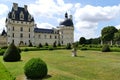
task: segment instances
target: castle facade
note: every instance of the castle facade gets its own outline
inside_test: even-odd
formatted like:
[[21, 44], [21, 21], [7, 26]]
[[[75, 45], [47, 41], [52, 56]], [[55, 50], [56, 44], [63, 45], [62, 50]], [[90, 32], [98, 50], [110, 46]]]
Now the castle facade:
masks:
[[72, 15], [69, 16], [69, 18], [67, 13], [65, 13], [65, 18], [63, 22], [60, 22], [58, 27], [52, 29], [48, 29], [38, 28], [35, 23], [34, 18], [29, 12], [27, 8], [27, 5], [24, 5], [24, 7], [19, 7], [17, 3], [13, 3], [12, 9], [11, 10], [8, 14], [5, 22], [6, 24], [7, 33], [6, 40], [7, 45], [8, 45], [12, 42], [15, 42], [13, 43], [17, 46], [24, 45], [28, 46], [31, 42], [33, 46], [37, 46], [41, 43], [43, 46], [45, 43], [49, 43], [47, 44], [52, 45], [54, 43], [58, 44], [59, 42], [62, 45], [66, 45], [67, 43], [71, 43], [71, 45], [74, 41], [74, 25], [72, 19]]

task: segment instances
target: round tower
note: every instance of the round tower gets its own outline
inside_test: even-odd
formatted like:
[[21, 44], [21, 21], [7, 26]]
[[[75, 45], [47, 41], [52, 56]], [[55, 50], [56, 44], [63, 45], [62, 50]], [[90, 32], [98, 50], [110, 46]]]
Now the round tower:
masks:
[[60, 23], [59, 28], [59, 32], [60, 36], [59, 34], [60, 39], [60, 43], [63, 45], [65, 45], [69, 43], [71, 43], [71, 45], [74, 41], [74, 25], [72, 20], [72, 16], [71, 14], [69, 18], [68, 19], [68, 15], [69, 14], [65, 13], [65, 20]]

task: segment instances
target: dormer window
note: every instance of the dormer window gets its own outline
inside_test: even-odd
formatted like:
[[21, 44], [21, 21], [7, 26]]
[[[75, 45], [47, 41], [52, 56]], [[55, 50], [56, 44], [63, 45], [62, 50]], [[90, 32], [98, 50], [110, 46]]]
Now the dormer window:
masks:
[[15, 19], [15, 12], [13, 10], [12, 15], [12, 19]]
[[24, 20], [24, 15], [22, 11], [21, 10], [20, 16], [20, 20]]
[[28, 15], [28, 21], [31, 21], [31, 15]]

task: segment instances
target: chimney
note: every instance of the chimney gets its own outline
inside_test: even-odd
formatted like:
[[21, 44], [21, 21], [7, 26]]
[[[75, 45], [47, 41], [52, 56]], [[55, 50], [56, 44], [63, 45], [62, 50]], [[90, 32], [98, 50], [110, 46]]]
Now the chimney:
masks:
[[69, 15], [69, 17], [72, 21], [72, 15]]
[[17, 3], [13, 3], [13, 8], [16, 12], [18, 9], [18, 4]]
[[24, 5], [24, 10], [27, 11], [27, 5]]

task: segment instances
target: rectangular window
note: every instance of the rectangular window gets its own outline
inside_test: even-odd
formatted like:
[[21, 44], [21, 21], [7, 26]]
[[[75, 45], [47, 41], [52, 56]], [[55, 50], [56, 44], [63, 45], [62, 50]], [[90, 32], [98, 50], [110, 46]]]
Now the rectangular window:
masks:
[[55, 36], [55, 39], [57, 39], [57, 36]]
[[21, 32], [20, 37], [23, 38], [23, 34]]
[[29, 37], [30, 39], [30, 35], [29, 33]]
[[12, 35], [13, 39], [14, 37], [14, 32]]
[[30, 33], [30, 29], [29, 27], [29, 31]]
[[50, 36], [50, 40], [52, 38], [51, 34]]
[[12, 30], [14, 31], [14, 25]]
[[38, 38], [40, 38], [40, 35], [38, 35]]
[[20, 31], [23, 31], [23, 27], [22, 28], [21, 26]]
[[44, 36], [46, 40], [46, 35], [44, 35]]

